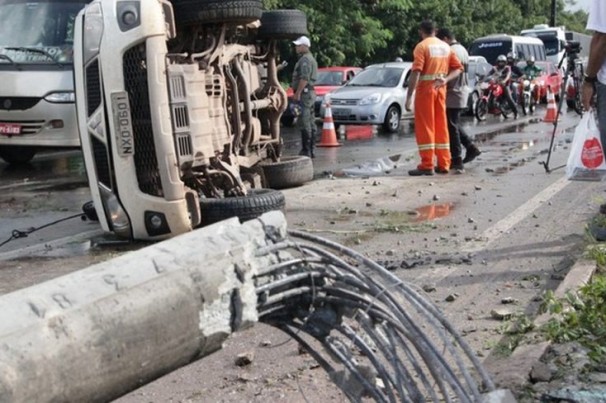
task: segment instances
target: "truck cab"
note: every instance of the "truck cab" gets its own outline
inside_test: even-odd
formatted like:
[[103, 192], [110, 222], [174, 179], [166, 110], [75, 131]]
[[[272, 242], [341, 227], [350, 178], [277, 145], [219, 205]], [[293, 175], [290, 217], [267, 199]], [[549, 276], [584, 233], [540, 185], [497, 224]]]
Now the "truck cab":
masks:
[[288, 185], [297, 185], [312, 179], [313, 168], [308, 157], [286, 159], [281, 155], [280, 118], [287, 105], [287, 97], [278, 80], [276, 62], [278, 40], [306, 33], [306, 20], [292, 9], [280, 13], [262, 11], [262, 1], [238, 0], [173, 1], [159, 0], [136, 1], [94, 0], [77, 18], [75, 29], [75, 76], [78, 118], [83, 153], [95, 209], [103, 228], [123, 238], [141, 240], [158, 240], [165, 239], [230, 216], [247, 219], [271, 209], [284, 208], [284, 195], [269, 188], [268, 178], [295, 179]]

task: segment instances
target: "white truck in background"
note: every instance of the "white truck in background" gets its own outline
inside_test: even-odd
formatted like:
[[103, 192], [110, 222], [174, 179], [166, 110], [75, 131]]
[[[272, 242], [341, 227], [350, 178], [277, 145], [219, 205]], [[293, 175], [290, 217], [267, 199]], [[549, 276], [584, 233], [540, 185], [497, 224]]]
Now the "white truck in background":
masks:
[[38, 1], [0, 0], [0, 96], [0, 157], [7, 162], [16, 164], [29, 162], [40, 148], [51, 147], [78, 147], [80, 143], [77, 125], [73, 78], [73, 45], [74, 23], [77, 13], [91, 0], [42, 0]]
[[561, 67], [565, 69], [567, 65], [567, 60], [562, 60], [567, 55], [567, 45], [570, 52], [570, 43], [576, 43], [572, 48], [575, 52], [575, 59], [585, 63], [589, 53], [589, 48], [591, 40], [591, 36], [586, 34], [566, 30], [565, 26], [550, 27], [546, 24], [535, 25], [532, 29], [526, 29], [521, 31], [521, 35], [526, 36], [532, 36], [541, 39], [544, 43], [546, 50], [547, 59], [551, 61], [558, 67], [561, 62]]
[[[521, 36], [529, 36], [536, 37], [542, 40], [545, 46], [546, 54], [548, 60], [554, 63], [554, 65], [559, 66], [566, 52], [566, 31], [564, 26], [554, 27], [550, 27], [546, 24], [535, 25], [532, 29], [526, 29], [521, 31]], [[566, 66], [565, 61], [561, 66]]]

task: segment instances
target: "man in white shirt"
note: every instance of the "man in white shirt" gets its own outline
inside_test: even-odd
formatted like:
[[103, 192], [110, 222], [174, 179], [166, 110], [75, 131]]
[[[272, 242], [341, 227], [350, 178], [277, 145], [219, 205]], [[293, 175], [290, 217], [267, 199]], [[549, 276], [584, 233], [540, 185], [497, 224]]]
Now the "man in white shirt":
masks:
[[[587, 29], [594, 31], [590, 45], [589, 58], [582, 87], [582, 100], [583, 106], [586, 111], [590, 110], [593, 97], [597, 91], [597, 117], [601, 140], [603, 149], [606, 154], [606, 2], [603, 0], [592, 0], [590, 5]], [[606, 203], [601, 205], [599, 210], [601, 214], [606, 214]]]
[[590, 110], [591, 105], [591, 101], [595, 92], [597, 92], [597, 111], [598, 123], [601, 135], [602, 146], [606, 148], [606, 1], [602, 0], [592, 0], [589, 11], [589, 16], [587, 25], [587, 29], [594, 31], [590, 46], [589, 57], [582, 88], [582, 102], [585, 110]]

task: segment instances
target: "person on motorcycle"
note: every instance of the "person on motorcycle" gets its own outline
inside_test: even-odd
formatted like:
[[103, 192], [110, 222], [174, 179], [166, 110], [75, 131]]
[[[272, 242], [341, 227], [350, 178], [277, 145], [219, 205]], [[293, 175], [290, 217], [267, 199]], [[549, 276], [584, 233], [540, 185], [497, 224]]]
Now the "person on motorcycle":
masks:
[[507, 57], [504, 55], [499, 55], [497, 58], [497, 64], [492, 68], [488, 74], [489, 77], [496, 76], [499, 83], [503, 88], [505, 98], [509, 106], [514, 113], [514, 117], [516, 120], [518, 116], [518, 112], [516, 104], [513, 100], [509, 83], [510, 84], [512, 73], [511, 67], [507, 63]]
[[542, 68], [536, 65], [535, 62], [535, 57], [533, 56], [529, 56], [526, 61], [526, 65], [522, 71], [524, 77], [530, 80], [532, 80], [536, 78], [541, 74], [542, 70]]
[[519, 81], [523, 75], [523, 71], [517, 66], [515, 57], [513, 53], [509, 52], [506, 57], [507, 57], [507, 65], [511, 68], [512, 76], [510, 82], [510, 86], [514, 102], [518, 103], [518, 96], [520, 91], [519, 86]]

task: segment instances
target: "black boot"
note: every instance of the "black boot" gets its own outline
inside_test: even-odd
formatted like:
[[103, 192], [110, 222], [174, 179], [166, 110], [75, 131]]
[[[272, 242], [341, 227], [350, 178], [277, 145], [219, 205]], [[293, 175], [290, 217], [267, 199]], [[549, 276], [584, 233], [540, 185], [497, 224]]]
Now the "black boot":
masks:
[[463, 162], [461, 157], [457, 157], [452, 159], [451, 165], [450, 169], [454, 171], [459, 174], [464, 173], [464, 169]]
[[310, 156], [310, 151], [309, 147], [311, 139], [309, 138], [311, 137], [309, 133], [305, 130], [301, 130], [301, 150], [298, 155], [305, 156]]
[[315, 158], [314, 150], [315, 150], [316, 137], [316, 133], [314, 131], [310, 137], [309, 146], [309, 155], [311, 158]]
[[467, 147], [466, 148], [466, 154], [463, 160], [462, 161], [464, 164], [473, 161], [475, 158], [481, 154], [481, 150], [478, 149], [478, 147], [472, 144]]

